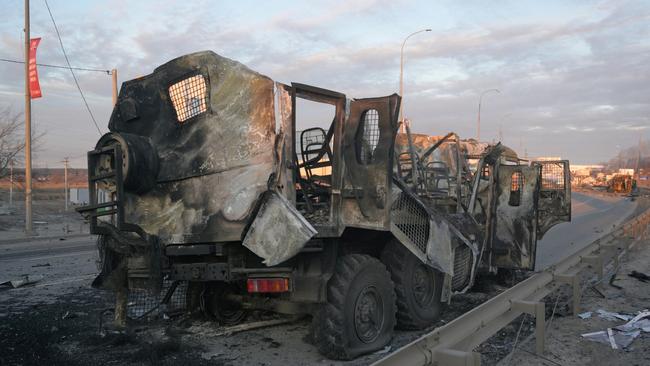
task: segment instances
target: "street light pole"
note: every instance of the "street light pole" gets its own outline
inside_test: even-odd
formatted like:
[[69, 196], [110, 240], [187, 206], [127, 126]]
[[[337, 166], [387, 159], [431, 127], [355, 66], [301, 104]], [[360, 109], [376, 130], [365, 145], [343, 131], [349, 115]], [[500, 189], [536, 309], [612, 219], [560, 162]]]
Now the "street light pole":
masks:
[[482, 99], [485, 94], [489, 92], [493, 92], [500, 93], [499, 89], [494, 88], [493, 89], [489, 89], [482, 92], [480, 95], [478, 107], [478, 111], [477, 130], [477, 141], [480, 141], [480, 129], [481, 111]]
[[403, 86], [403, 77], [404, 55], [404, 50], [406, 42], [410, 37], [419, 33], [425, 32], [429, 32], [432, 30], [427, 28], [428, 29], [423, 29], [412, 33], [407, 36], [404, 40], [401, 46], [400, 57], [400, 95], [402, 99], [400, 105], [400, 122], [402, 123], [400, 129], [402, 133], [405, 133], [405, 130], [403, 114], [404, 95]]

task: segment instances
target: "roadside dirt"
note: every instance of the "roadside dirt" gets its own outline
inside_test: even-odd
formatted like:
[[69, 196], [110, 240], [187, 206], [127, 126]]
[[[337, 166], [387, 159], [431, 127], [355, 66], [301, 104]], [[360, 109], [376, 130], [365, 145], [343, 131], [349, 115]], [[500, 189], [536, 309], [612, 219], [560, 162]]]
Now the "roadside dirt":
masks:
[[623, 288], [612, 287], [607, 281], [597, 287], [604, 297], [592, 290], [587, 290], [582, 298], [581, 312], [593, 312], [592, 316], [585, 320], [574, 316], [564, 316], [568, 311], [568, 302], [560, 299], [562, 311], [555, 316], [547, 333], [545, 353], [540, 356], [534, 355], [535, 337], [519, 336], [526, 341], [520, 343], [510, 360], [504, 360], [498, 365], [529, 365], [533, 366], [552, 365], [622, 365], [629, 366], [650, 364], [650, 333], [642, 333], [630, 346], [624, 349], [613, 349], [608, 345], [595, 342], [584, 339], [581, 334], [605, 330], [626, 323], [621, 320], [605, 320], [596, 315], [596, 311], [600, 309], [608, 311], [634, 315], [638, 312], [650, 308], [650, 284], [628, 276], [633, 270], [650, 274], [650, 240], [638, 241], [635, 246], [626, 256], [615, 276], [614, 284]]

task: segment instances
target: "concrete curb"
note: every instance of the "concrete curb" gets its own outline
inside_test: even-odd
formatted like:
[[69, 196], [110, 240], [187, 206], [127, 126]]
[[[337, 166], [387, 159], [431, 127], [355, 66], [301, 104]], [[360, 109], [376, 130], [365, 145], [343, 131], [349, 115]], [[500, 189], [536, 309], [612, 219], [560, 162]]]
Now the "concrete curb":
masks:
[[64, 238], [62, 239], [67, 239], [85, 237], [91, 237], [94, 235], [87, 233], [80, 233], [78, 234], [63, 235], [53, 236], [40, 236], [26, 237], [10, 239], [6, 239], [0, 240], [0, 245], [4, 245], [11, 244], [28, 242], [37, 241], [58, 240]]

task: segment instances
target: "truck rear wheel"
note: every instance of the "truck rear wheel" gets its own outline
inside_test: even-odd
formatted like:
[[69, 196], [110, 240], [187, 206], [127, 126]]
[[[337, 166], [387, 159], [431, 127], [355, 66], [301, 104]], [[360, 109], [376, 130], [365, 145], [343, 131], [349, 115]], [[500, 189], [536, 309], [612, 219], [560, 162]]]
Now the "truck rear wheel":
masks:
[[315, 341], [320, 352], [327, 357], [332, 359], [349, 360], [363, 354], [377, 350], [389, 343], [392, 337], [395, 320], [395, 299], [394, 288], [385, 266], [378, 260], [368, 255], [352, 254], [339, 258], [333, 276], [328, 282], [327, 295], [327, 301], [315, 317]]
[[441, 301], [442, 289], [444, 275], [440, 272], [423, 263], [405, 247], [396, 240], [391, 240], [386, 246], [382, 254], [382, 261], [388, 269], [395, 287], [397, 299], [397, 325], [399, 329], [414, 330], [426, 328], [438, 319], [444, 305]]

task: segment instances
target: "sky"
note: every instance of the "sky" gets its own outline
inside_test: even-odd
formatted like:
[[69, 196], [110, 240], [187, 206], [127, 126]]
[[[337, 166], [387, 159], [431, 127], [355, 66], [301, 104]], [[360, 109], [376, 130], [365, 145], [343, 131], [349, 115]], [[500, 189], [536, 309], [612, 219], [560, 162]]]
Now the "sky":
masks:
[[[48, 0], [72, 66], [105, 69], [117, 68], [120, 82], [151, 73], [160, 64], [187, 53], [209, 49], [236, 60], [277, 81], [306, 83], [341, 92], [352, 98], [383, 96], [399, 91], [400, 46], [408, 34], [427, 27], [432, 30], [409, 37], [404, 50], [404, 115], [411, 120], [413, 132], [441, 136], [453, 130], [463, 138], [476, 137], [478, 98], [484, 90], [496, 88], [501, 92], [484, 94], [481, 110], [481, 138], [488, 141], [500, 139], [523, 156], [558, 156], [579, 164], [604, 162], [626, 147], [637, 144], [640, 138], [650, 141], [650, 1], [524, 0], [410, 1], [406, 0], [314, 1], [132, 1], [120, 0], [90, 1]], [[99, 136], [67, 69], [38, 68], [43, 98], [32, 101], [33, 129], [46, 134], [36, 153], [34, 167], [58, 167], [65, 156], [70, 157], [73, 168], [85, 166], [85, 152], [93, 147]], [[23, 0], [2, 0], [0, 15], [0, 58], [21, 60], [23, 56]], [[42, 37], [37, 56], [39, 63], [65, 65], [65, 60], [43, 0], [31, 0], [31, 37]], [[111, 77], [105, 73], [77, 71], [76, 75], [102, 132], [106, 132], [111, 110]], [[24, 109], [23, 65], [0, 62], [0, 106], [10, 105], [17, 113]]]

